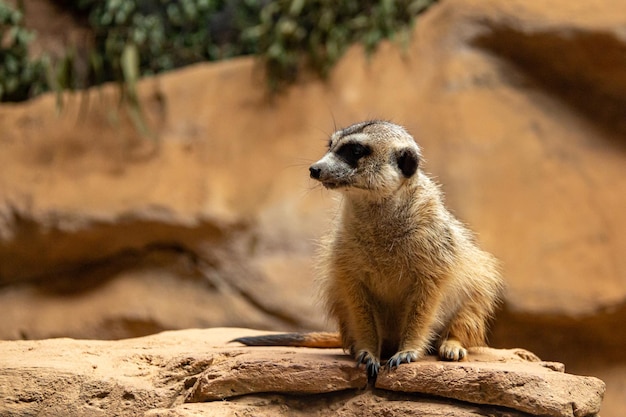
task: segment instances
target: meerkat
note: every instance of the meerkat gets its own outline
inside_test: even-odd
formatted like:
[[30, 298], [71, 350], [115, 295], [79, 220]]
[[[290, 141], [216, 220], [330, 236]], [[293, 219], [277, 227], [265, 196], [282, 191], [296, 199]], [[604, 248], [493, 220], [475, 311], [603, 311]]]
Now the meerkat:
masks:
[[444, 207], [442, 191], [421, 169], [421, 149], [405, 128], [387, 121], [373, 120], [355, 124], [335, 132], [330, 137], [327, 153], [317, 162], [310, 166], [310, 177], [320, 182], [325, 188], [340, 192], [342, 197], [340, 213], [330, 233], [321, 243], [319, 274], [322, 295], [329, 317], [336, 322], [339, 333], [298, 333], [239, 338], [234, 340], [249, 345], [271, 345], [317, 347], [341, 347], [350, 352], [359, 366], [363, 365], [370, 380], [376, 378], [384, 358], [389, 369], [418, 360], [429, 352], [437, 350], [440, 360], [459, 361], [466, 357], [468, 347], [485, 345], [487, 325], [501, 297], [503, 283], [494, 256], [479, 249], [471, 232]]

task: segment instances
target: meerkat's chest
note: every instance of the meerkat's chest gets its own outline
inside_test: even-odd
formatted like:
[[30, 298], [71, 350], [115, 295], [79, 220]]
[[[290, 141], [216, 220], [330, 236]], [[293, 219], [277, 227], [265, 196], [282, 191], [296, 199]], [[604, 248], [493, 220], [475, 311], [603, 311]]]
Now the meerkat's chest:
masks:
[[337, 246], [338, 250], [337, 254], [338, 262], [342, 267], [342, 274], [345, 274], [347, 279], [360, 281], [368, 288], [370, 292], [382, 301], [393, 302], [398, 302], [419, 279], [420, 272], [419, 267], [416, 263], [417, 258], [409, 252], [408, 243], [400, 239], [386, 240], [383, 238], [376, 240], [351, 239], [340, 242]]

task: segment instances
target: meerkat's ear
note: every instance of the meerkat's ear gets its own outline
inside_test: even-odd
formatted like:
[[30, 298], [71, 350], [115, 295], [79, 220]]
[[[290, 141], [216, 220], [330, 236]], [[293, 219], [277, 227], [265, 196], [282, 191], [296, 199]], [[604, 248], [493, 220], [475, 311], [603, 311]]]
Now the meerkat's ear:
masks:
[[412, 148], [404, 148], [396, 151], [396, 160], [398, 167], [402, 173], [406, 178], [410, 178], [416, 172], [419, 165], [419, 157], [416, 151]]

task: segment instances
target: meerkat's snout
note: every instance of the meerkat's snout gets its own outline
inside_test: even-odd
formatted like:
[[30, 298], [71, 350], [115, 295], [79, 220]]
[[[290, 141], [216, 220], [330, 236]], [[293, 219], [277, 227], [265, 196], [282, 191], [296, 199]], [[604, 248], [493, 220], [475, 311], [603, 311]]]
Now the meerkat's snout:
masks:
[[341, 187], [346, 187], [351, 185], [351, 181], [350, 179], [354, 173], [355, 167], [351, 166], [333, 152], [328, 152], [318, 161], [310, 166], [309, 170], [311, 178], [323, 183], [321, 184], [328, 189], [335, 189]]
[[328, 189], [333, 189], [338, 187], [342, 185], [347, 185], [347, 182], [342, 178], [343, 174], [339, 172], [336, 169], [332, 169], [328, 164], [321, 160], [314, 164], [309, 168], [311, 178], [316, 180], [322, 183], [322, 185]]
[[309, 168], [310, 173], [310, 177], [314, 179], [320, 179], [321, 172], [321, 168], [315, 164]]

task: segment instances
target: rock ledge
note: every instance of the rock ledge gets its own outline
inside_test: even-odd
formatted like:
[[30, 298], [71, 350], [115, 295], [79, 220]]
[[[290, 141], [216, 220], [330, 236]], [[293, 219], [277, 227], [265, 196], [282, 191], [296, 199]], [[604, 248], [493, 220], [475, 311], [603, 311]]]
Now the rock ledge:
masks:
[[380, 375], [374, 389], [367, 389], [364, 370], [355, 368], [353, 361], [339, 350], [292, 348], [250, 348], [227, 343], [234, 338], [259, 333], [253, 330], [225, 328], [168, 332], [146, 337], [116, 341], [60, 339], [0, 342], [0, 415], [16, 416], [39, 415], [99, 415], [152, 416], [237, 415], [322, 415], [331, 411], [340, 415], [359, 415], [365, 407], [394, 417], [412, 414], [477, 416], [482, 415], [539, 415], [572, 417], [593, 416], [599, 412], [605, 386], [598, 378], [566, 374], [562, 364], [541, 361], [530, 352], [520, 349], [507, 350], [486, 348], [471, 349], [468, 361], [457, 363], [440, 362], [431, 357]]

